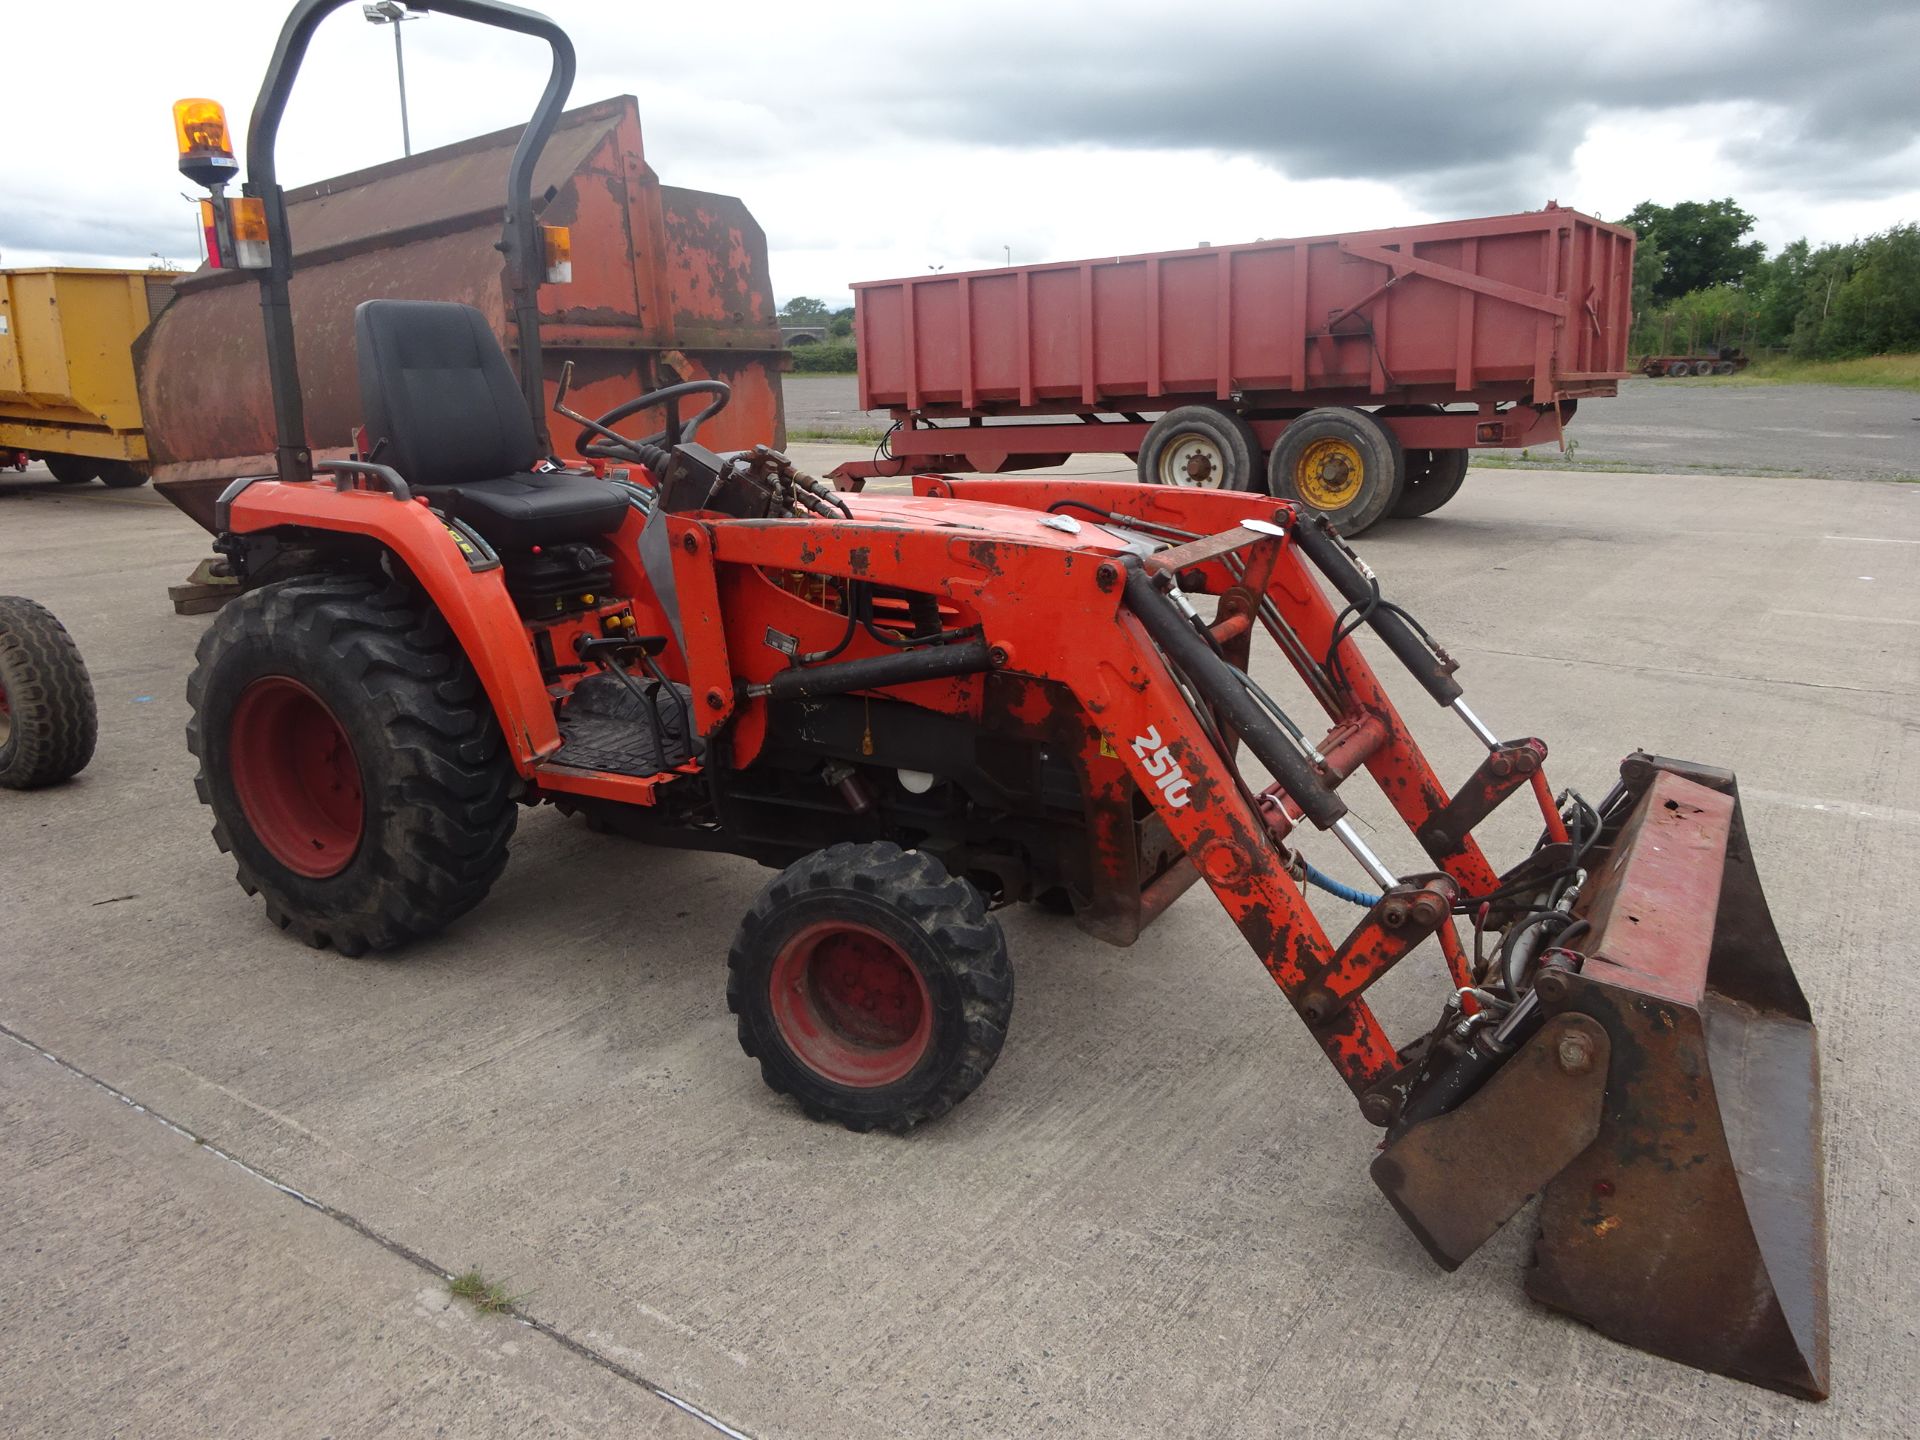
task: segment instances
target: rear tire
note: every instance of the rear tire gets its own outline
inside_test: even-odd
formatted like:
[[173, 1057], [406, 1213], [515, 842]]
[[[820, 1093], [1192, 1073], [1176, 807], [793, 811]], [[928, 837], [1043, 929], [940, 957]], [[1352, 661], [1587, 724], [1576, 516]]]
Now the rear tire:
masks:
[[1691, 366], [1692, 374], [1697, 377], [1704, 377], [1713, 373], [1715, 362], [1710, 360], [1695, 360]]
[[347, 956], [383, 950], [434, 934], [479, 903], [504, 867], [515, 822], [516, 775], [487, 695], [441, 617], [411, 589], [362, 575], [291, 579], [244, 594], [224, 607], [203, 637], [188, 685], [188, 747], [200, 764], [195, 790], [213, 812], [215, 843], [233, 855], [241, 888], [262, 895], [270, 920], [317, 948], [330, 944]]
[[[1401, 494], [1390, 514], [1395, 518], [1418, 518], [1433, 512], [1453, 498], [1463, 484], [1470, 454], [1464, 449], [1435, 450], [1402, 448], [1399, 454], [1402, 478]], [[1444, 407], [1435, 403], [1384, 407], [1374, 413], [1378, 419], [1411, 418], [1443, 415]]]
[[1666, 374], [1671, 378], [1682, 378], [1691, 375], [1691, 366], [1687, 361], [1677, 360], [1669, 363], [1666, 368]]
[[52, 454], [47, 454], [40, 457], [56, 482], [65, 485], [80, 484], [90, 482], [98, 476], [101, 462], [87, 457]]
[[933, 856], [881, 842], [836, 845], [795, 861], [766, 887], [742, 921], [729, 954], [728, 1007], [738, 1018], [738, 1039], [746, 1055], [758, 1059], [766, 1085], [798, 1100], [806, 1115], [861, 1131], [883, 1128], [899, 1133], [944, 1114], [981, 1084], [1000, 1052], [1011, 1016], [1014, 986], [1003, 933], [971, 885], [950, 875]]
[[1150, 425], [1136, 463], [1142, 483], [1243, 491], [1258, 489], [1262, 480], [1259, 443], [1248, 423], [1236, 414], [1200, 405], [1178, 407]]
[[1326, 517], [1341, 536], [1360, 534], [1392, 511], [1401, 493], [1403, 480], [1397, 460], [1398, 445], [1382, 423], [1366, 412], [1344, 407], [1325, 407], [1313, 410], [1287, 425], [1269, 460], [1269, 489], [1274, 496]]
[[1417, 518], [1430, 514], [1448, 503], [1462, 488], [1469, 466], [1470, 452], [1463, 449], [1408, 451], [1408, 464], [1403, 491], [1393, 513], [1398, 518]]
[[27, 789], [54, 784], [76, 776], [91, 760], [97, 741], [97, 711], [89, 674], [68, 632], [55, 616], [31, 599], [0, 595], [0, 788]]
[[148, 473], [127, 461], [108, 460], [100, 463], [98, 477], [105, 486], [115, 489], [140, 487], [148, 481]]

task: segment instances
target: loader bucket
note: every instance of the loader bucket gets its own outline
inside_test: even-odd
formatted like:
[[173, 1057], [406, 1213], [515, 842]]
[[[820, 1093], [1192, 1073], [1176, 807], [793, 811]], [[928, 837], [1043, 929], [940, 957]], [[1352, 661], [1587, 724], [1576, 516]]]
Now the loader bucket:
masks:
[[1670, 1358], [1817, 1399], [1828, 1390], [1826, 1252], [1817, 1035], [1757, 881], [1732, 774], [1638, 757], [1624, 769], [1629, 783], [1645, 780], [1644, 795], [1598, 876], [1585, 912], [1593, 928], [1581, 973], [1564, 978], [1565, 1009], [1585, 1013], [1608, 1030], [1612, 1055], [1599, 1138], [1545, 1188], [1528, 1294], [1617, 1338]]
[[1669, 1358], [1810, 1398], [1825, 1398], [1829, 1379], [1820, 1090], [1816, 1031], [1757, 882], [1732, 773], [1639, 755], [1622, 767], [1639, 800], [1577, 907], [1592, 928], [1576, 947], [1586, 957], [1577, 973], [1543, 974], [1537, 986], [1548, 1021], [1468, 1102], [1405, 1133], [1375, 1163], [1376, 1179], [1438, 1260], [1456, 1266], [1536, 1190], [1542, 1193], [1529, 1295], [1621, 1341]]

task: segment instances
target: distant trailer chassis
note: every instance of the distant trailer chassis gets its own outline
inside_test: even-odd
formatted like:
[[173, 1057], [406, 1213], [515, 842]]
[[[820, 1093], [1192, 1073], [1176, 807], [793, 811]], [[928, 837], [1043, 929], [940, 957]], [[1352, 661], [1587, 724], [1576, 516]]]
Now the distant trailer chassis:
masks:
[[[1058, 465], [1075, 453], [1118, 453], [1136, 459], [1153, 424], [1141, 413], [1122, 411], [1114, 419], [1095, 413], [1064, 423], [972, 420], [958, 424], [920, 416], [906, 418], [887, 436], [885, 457], [842, 467], [848, 478], [861, 480], [931, 471], [997, 473]], [[1393, 431], [1406, 449], [1524, 448], [1561, 442], [1564, 425], [1575, 415], [1579, 401], [1569, 398], [1552, 407], [1480, 405], [1474, 410], [1397, 417], [1392, 422]], [[1248, 424], [1264, 450], [1272, 450], [1293, 418], [1249, 418]]]

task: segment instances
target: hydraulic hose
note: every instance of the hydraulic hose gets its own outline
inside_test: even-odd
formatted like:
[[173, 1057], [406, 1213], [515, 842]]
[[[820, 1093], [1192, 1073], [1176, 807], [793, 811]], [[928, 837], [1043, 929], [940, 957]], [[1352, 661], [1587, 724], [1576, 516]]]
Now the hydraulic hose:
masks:
[[1301, 751], [1246, 689], [1243, 674], [1212, 650], [1192, 623], [1155, 587], [1135, 556], [1127, 555], [1119, 562], [1125, 571], [1124, 596], [1127, 605], [1168, 660], [1185, 673], [1202, 697], [1220, 710], [1250, 750], [1282, 786], [1305, 816], [1320, 829], [1329, 829], [1348, 812], [1344, 801], [1326, 784]]
[[1382, 896], [1352, 887], [1325, 874], [1309, 863], [1305, 864], [1305, 877], [1308, 882], [1341, 899], [1369, 910], [1380, 901]]

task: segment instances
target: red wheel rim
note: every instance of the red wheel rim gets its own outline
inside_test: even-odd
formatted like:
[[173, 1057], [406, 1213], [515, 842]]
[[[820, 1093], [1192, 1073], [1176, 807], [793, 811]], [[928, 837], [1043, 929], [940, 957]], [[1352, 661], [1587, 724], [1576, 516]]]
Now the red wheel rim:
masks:
[[247, 685], [234, 709], [229, 738], [230, 773], [238, 800], [255, 835], [282, 866], [306, 878], [326, 878], [343, 871], [356, 853], [364, 828], [364, 810], [359, 768], [348, 737], [331, 710], [310, 688], [286, 676], [266, 676]]
[[849, 1087], [868, 1088], [895, 1083], [912, 1072], [930, 1046], [933, 1006], [924, 978], [898, 945], [877, 930], [857, 923], [832, 920], [809, 926], [791, 938], [775, 958], [769, 980], [772, 1015], [783, 1040], [799, 1060], [827, 1080]]

